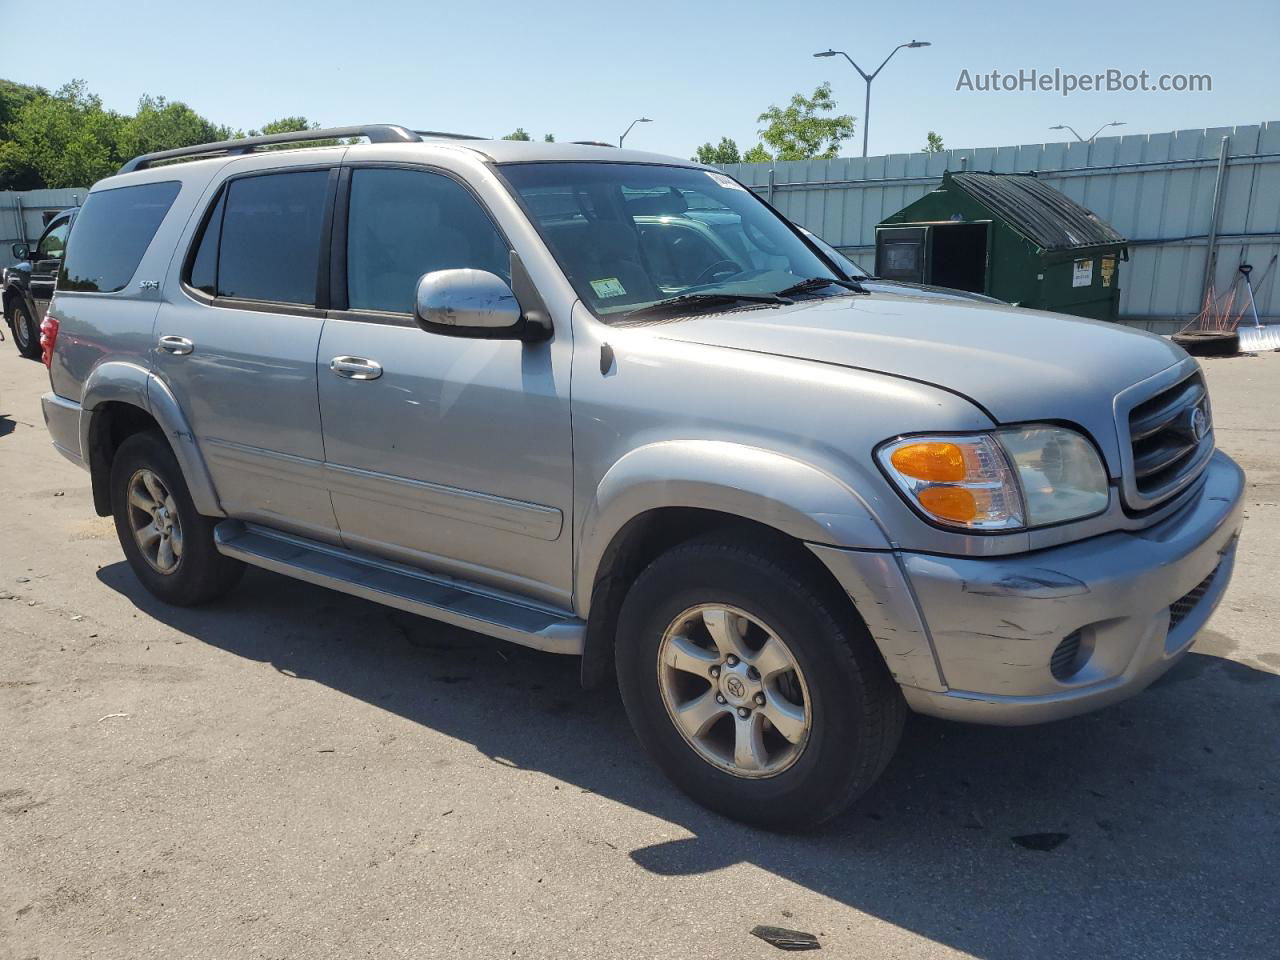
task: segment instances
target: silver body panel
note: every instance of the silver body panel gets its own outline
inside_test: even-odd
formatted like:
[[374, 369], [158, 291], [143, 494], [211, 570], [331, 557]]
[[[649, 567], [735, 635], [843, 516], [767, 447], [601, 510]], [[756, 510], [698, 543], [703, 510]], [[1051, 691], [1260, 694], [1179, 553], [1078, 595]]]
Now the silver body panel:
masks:
[[[171, 440], [202, 512], [256, 525], [266, 536], [289, 537], [294, 560], [263, 547], [253, 562], [378, 600], [366, 581], [378, 564], [456, 583], [468, 595], [511, 598], [561, 617], [567, 632], [548, 642], [510, 622], [487, 632], [565, 653], [582, 649], [578, 628], [591, 614], [592, 587], [620, 531], [648, 511], [687, 506], [750, 519], [808, 543], [849, 593], [912, 705], [924, 712], [1001, 724], [1047, 719], [1136, 691], [1183, 652], [1226, 584], [1239, 517], [1239, 470], [1217, 453], [1202, 479], [1143, 514], [1125, 512], [1121, 492], [1130, 450], [1116, 398], [1139, 402], [1134, 385], [1172, 382], [1195, 364], [1168, 341], [1124, 328], [977, 302], [877, 293], [623, 327], [604, 324], [584, 306], [492, 163], [559, 159], [691, 165], [671, 158], [590, 147], [485, 142], [395, 144], [312, 149], [188, 163], [110, 179], [110, 186], [178, 178], [184, 185], [129, 288], [112, 295], [58, 293], [52, 307], [63, 322], [45, 414], [58, 449], [81, 462], [95, 412], [106, 402], [129, 402], [153, 413]], [[388, 162], [446, 172], [467, 185], [517, 252], [552, 321], [552, 338], [537, 342], [456, 338], [425, 332], [399, 314], [381, 319], [212, 306], [182, 287], [182, 266], [207, 204], [225, 178], [239, 171]], [[969, 535], [932, 526], [911, 510], [878, 470], [871, 451], [901, 433], [971, 432], [1028, 420], [1072, 423], [1093, 437], [1113, 482], [1110, 507], [1089, 520], [1000, 535]], [[1055, 687], [1046, 661], [1063, 634], [1106, 619], [1124, 623], [1096, 629], [1094, 671]], [[1071, 596], [973, 591], [965, 584], [1031, 582], [1049, 568], [1089, 585]], [[1220, 559], [1219, 574], [1206, 601], [1168, 638], [1168, 607]], [[393, 603], [431, 615], [432, 602], [406, 588]], [[191, 341], [190, 353], [156, 349], [164, 335]], [[161, 278], [160, 290], [141, 290], [137, 279]]]

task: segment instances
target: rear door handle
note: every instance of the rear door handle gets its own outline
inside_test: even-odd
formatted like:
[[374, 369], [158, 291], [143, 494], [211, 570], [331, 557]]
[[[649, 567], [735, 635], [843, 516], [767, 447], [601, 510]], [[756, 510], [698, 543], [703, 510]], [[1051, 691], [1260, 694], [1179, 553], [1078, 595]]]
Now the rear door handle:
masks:
[[336, 376], [357, 380], [373, 380], [379, 378], [383, 372], [383, 368], [378, 362], [366, 358], [350, 356], [339, 356], [331, 359], [330, 368]]
[[194, 346], [193, 342], [186, 338], [178, 336], [167, 335], [159, 337], [158, 348], [175, 355], [186, 355], [193, 352]]

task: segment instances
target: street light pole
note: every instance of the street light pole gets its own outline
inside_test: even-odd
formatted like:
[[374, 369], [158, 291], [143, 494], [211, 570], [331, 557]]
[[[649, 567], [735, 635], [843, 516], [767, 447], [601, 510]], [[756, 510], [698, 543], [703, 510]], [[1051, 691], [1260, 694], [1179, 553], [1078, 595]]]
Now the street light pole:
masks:
[[866, 84], [864, 115], [862, 119], [864, 131], [862, 156], [864, 160], [868, 155], [869, 119], [871, 88], [872, 82], [898, 50], [905, 48], [920, 48], [930, 46], [930, 42], [913, 41], [896, 46], [879, 66], [870, 74], [864, 71], [846, 52], [830, 49], [824, 52], [817, 52], [812, 55], [817, 58], [822, 58], [840, 55], [844, 57], [862, 77]]
[[1047, 129], [1056, 130], [1069, 130], [1076, 138], [1078, 142], [1091, 142], [1105, 129], [1118, 126], [1125, 125], [1125, 122], [1117, 121], [1113, 121], [1100, 126], [1089, 138], [1083, 138], [1071, 125], [1061, 124], [1052, 126]]
[[618, 144], [619, 148], [622, 148], [624, 140], [634, 126], [638, 123], [643, 123], [652, 122], [651, 118], [644, 117], [633, 120], [624, 133], [619, 138]]

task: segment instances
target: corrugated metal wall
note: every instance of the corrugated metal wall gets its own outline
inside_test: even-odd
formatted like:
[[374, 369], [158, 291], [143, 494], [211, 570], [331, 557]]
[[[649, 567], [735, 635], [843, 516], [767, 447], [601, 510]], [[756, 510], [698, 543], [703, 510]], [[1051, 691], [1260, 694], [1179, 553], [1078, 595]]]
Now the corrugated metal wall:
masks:
[[[839, 247], [869, 271], [874, 267], [874, 231], [876, 224], [934, 188], [944, 171], [1043, 172], [1043, 180], [1107, 220], [1132, 242], [1131, 262], [1121, 267], [1121, 317], [1161, 330], [1200, 312], [1221, 140], [1227, 138], [1227, 157], [1219, 206], [1215, 287], [1220, 295], [1236, 284], [1239, 263], [1252, 263], [1259, 311], [1264, 317], [1280, 318], [1280, 266], [1274, 267], [1259, 288], [1257, 282], [1280, 250], [1280, 121], [1258, 125], [1103, 138], [1090, 143], [1037, 144], [861, 158], [730, 165], [725, 170], [771, 199], [785, 215]], [[1237, 309], [1244, 297], [1243, 288], [1237, 287]]]
[[64, 189], [45, 189], [26, 191], [0, 191], [0, 259], [6, 264], [12, 261], [8, 249], [15, 241], [24, 240], [34, 244], [44, 229], [43, 213], [56, 211], [82, 203], [89, 188], [68, 188]]

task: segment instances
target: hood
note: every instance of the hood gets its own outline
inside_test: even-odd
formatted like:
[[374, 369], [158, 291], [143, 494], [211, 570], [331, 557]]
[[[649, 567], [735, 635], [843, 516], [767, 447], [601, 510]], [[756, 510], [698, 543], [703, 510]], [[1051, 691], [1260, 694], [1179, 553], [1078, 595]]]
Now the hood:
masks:
[[[796, 305], [683, 318], [662, 323], [654, 332], [668, 339], [804, 359], [872, 371], [934, 385], [962, 395], [979, 405], [998, 423], [1056, 420], [1078, 424], [1091, 434], [1105, 454], [1113, 475], [1119, 476], [1119, 446], [1112, 403], [1117, 393], [1185, 359], [1186, 353], [1169, 341], [1148, 333], [1108, 323], [981, 302], [873, 293], [802, 301]], [[934, 425], [920, 423], [923, 432]]]
[[974, 301], [993, 304], [1005, 304], [1006, 302], [986, 295], [947, 287], [867, 277], [852, 277], [870, 292], [896, 294], [925, 297], [929, 299]]

